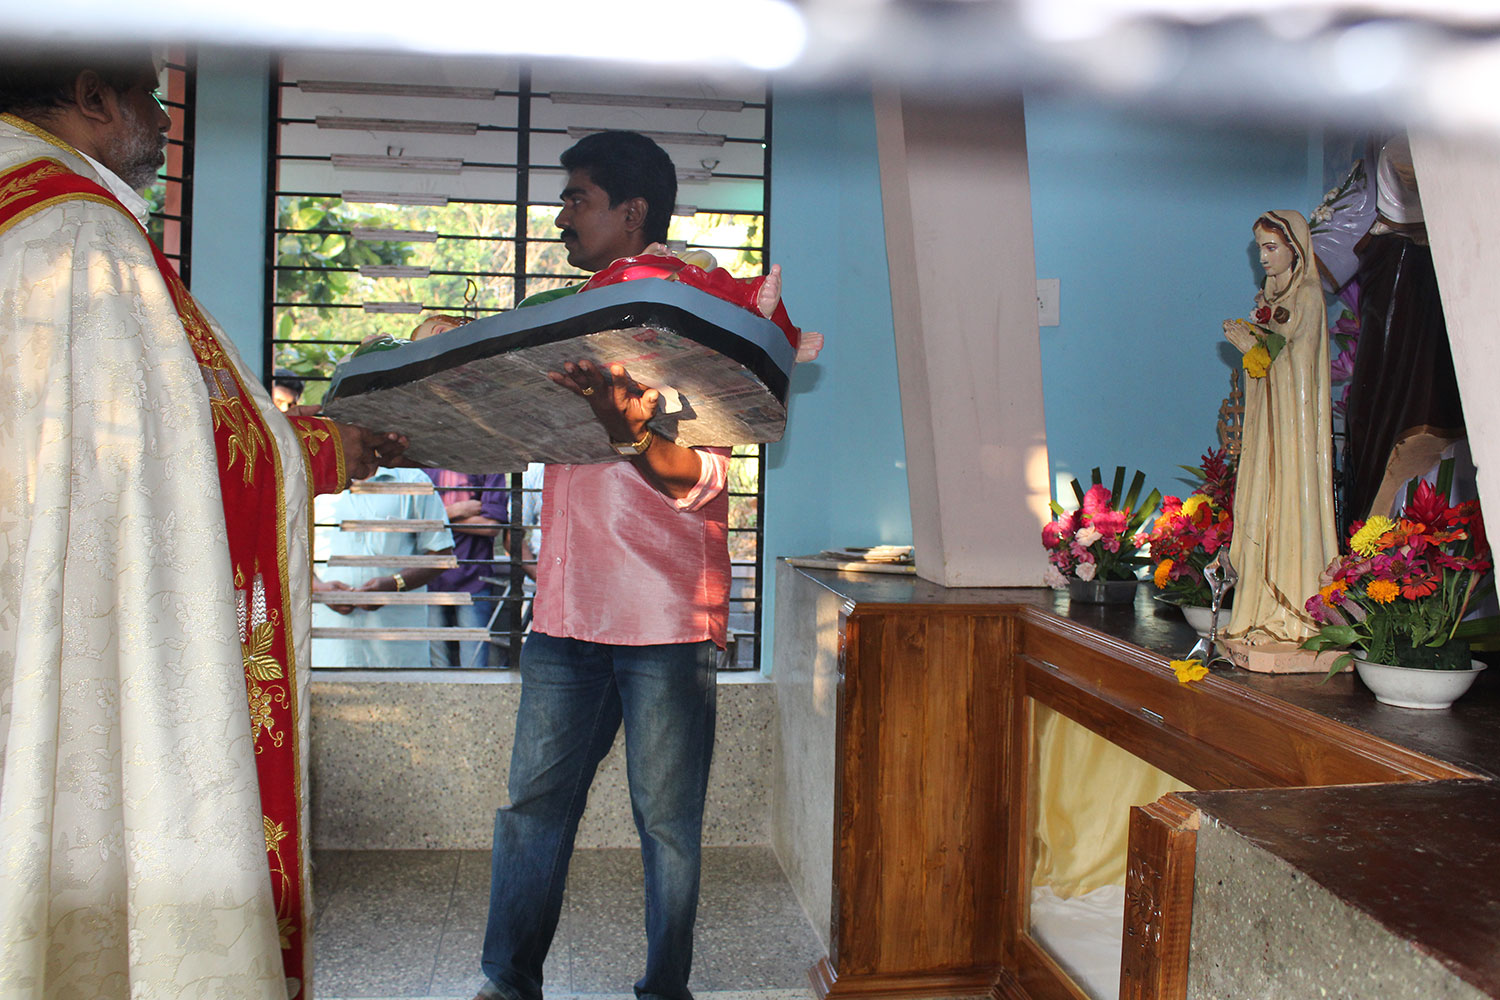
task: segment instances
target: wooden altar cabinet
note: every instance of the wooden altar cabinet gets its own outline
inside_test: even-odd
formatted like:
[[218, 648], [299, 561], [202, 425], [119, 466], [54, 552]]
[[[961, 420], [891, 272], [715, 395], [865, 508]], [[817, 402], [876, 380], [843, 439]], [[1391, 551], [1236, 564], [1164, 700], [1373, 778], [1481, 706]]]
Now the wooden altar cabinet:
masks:
[[[1182, 686], [1167, 665], [1172, 650], [1187, 650], [1195, 637], [1170, 608], [1159, 611], [1143, 592], [1133, 607], [1076, 606], [1046, 590], [947, 589], [915, 579], [781, 569], [805, 577], [797, 583], [837, 595], [837, 681], [834, 746], [832, 887], [827, 956], [810, 972], [819, 998], [983, 996], [1080, 1000], [1085, 994], [1027, 931], [1031, 719], [1044, 705], [1200, 790], [1283, 788], [1453, 779], [1476, 776], [1471, 768], [1436, 758], [1337, 719], [1319, 700], [1351, 703], [1356, 714], [1368, 698], [1345, 676], [1318, 690], [1309, 678], [1267, 680], [1234, 671]], [[1183, 997], [1192, 901], [1195, 808], [1176, 795], [1132, 813], [1121, 997]], [[782, 602], [811, 606], [780, 589]]]

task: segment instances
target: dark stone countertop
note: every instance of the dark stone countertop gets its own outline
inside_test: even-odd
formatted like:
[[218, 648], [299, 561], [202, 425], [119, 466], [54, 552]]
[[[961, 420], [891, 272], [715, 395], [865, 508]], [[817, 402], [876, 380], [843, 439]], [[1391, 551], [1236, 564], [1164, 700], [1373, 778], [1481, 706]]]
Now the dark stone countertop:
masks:
[[1397, 937], [1409, 941], [1478, 989], [1500, 997], [1500, 880], [1494, 865], [1500, 846], [1500, 786], [1488, 781], [1469, 780], [1316, 788], [1182, 793], [1183, 797], [1223, 827], [1282, 860], [1337, 897], [1368, 915]]

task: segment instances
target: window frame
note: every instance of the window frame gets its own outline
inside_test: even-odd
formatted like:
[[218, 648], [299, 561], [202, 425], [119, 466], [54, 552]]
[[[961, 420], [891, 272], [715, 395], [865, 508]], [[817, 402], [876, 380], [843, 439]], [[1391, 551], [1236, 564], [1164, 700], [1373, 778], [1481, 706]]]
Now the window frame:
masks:
[[[511, 241], [515, 247], [510, 270], [485, 271], [475, 277], [505, 277], [511, 282], [511, 309], [544, 281], [554, 285], [564, 275], [531, 269], [532, 249], [536, 243], [555, 243], [535, 234], [532, 213], [540, 209], [555, 215], [562, 176], [560, 166], [533, 162], [534, 138], [547, 135], [553, 143], [572, 131], [533, 125], [533, 108], [538, 101], [550, 101], [550, 94], [533, 86], [533, 69], [529, 64], [497, 61], [497, 77], [516, 73], [514, 88], [495, 88], [495, 99], [515, 101], [515, 125], [491, 124], [483, 127], [491, 131], [514, 133], [515, 163], [485, 163], [486, 168], [514, 172], [514, 199], [454, 198], [465, 203], [513, 206], [515, 227], [511, 234], [475, 237]], [[269, 139], [267, 162], [267, 215], [264, 290], [265, 317], [263, 375], [269, 386], [279, 346], [292, 341], [278, 336], [281, 313], [290, 306], [277, 301], [281, 238], [289, 234], [281, 219], [282, 197], [344, 198], [342, 191], [310, 191], [281, 187], [281, 164], [305, 157], [301, 154], [283, 154], [283, 129], [290, 124], [307, 124], [307, 119], [286, 115], [281, 95], [299, 82], [287, 79], [284, 63], [279, 60], [271, 71]], [[731, 559], [732, 572], [753, 576], [753, 584], [745, 597], [731, 592], [731, 640], [720, 669], [752, 671], [760, 669], [765, 585], [764, 527], [766, 462], [764, 445], [734, 448], [734, 459], [754, 461], [755, 488], [731, 491], [730, 505], [754, 505], [751, 524], [730, 529], [730, 539], [751, 537], [754, 557]], [[727, 215], [758, 218], [758, 242], [739, 246], [714, 247], [710, 250], [757, 253], [762, 274], [770, 261], [771, 93], [767, 84], [761, 101], [746, 101], [742, 106], [761, 113], [761, 135], [728, 137], [725, 142], [760, 144], [759, 173], [724, 174], [731, 179], [759, 182], [759, 211], [696, 207], [696, 214]], [[522, 523], [523, 489], [521, 473], [512, 473], [509, 543], [511, 592], [521, 594], [524, 589], [520, 547], [522, 535], [536, 527]], [[515, 598], [509, 614], [512, 646], [521, 623], [523, 599]], [[458, 311], [451, 302], [430, 307], [423, 303], [423, 312]], [[603, 93], [603, 85], [595, 84], [585, 89]], [[331, 308], [351, 308], [351, 304], [339, 304]], [[742, 648], [748, 638], [749, 652]]]

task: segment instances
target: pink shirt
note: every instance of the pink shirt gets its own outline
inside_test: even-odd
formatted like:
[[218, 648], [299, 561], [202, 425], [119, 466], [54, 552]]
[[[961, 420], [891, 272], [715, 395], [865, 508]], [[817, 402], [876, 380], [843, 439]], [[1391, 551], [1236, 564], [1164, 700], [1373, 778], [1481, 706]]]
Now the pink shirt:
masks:
[[620, 645], [648, 645], [712, 640], [722, 648], [726, 641], [730, 563], [727, 545], [728, 496], [725, 490], [729, 449], [700, 449], [700, 480], [686, 498], [674, 500], [657, 491], [628, 460], [586, 465], [547, 465], [540, 518], [542, 534], [532, 628], [547, 635]]

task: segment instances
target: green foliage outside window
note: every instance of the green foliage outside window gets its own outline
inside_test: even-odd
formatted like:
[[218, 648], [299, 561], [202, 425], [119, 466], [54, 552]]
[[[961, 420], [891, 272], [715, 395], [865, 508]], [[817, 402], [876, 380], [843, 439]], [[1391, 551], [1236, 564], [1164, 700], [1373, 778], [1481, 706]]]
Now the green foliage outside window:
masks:
[[[310, 378], [303, 403], [318, 403], [335, 364], [365, 339], [380, 334], [403, 338], [427, 316], [442, 313], [488, 315], [512, 307], [517, 297], [516, 210], [514, 205], [457, 202], [442, 206], [404, 206], [346, 203], [336, 197], [282, 197], [278, 205], [274, 364]], [[760, 217], [699, 212], [694, 218], [674, 218], [670, 237], [713, 252], [722, 265], [742, 278], [761, 273]], [[556, 208], [538, 205], [527, 213], [526, 295], [585, 279], [587, 275], [569, 266], [553, 225]], [[438, 233], [436, 241], [359, 239], [353, 236], [355, 228]], [[360, 271], [371, 266], [416, 266], [430, 269], [427, 277], [376, 277]], [[366, 311], [364, 303], [406, 303], [419, 308], [410, 312]]]

